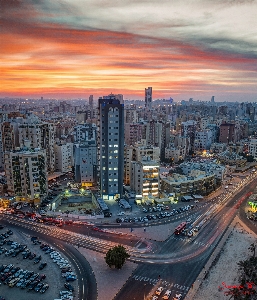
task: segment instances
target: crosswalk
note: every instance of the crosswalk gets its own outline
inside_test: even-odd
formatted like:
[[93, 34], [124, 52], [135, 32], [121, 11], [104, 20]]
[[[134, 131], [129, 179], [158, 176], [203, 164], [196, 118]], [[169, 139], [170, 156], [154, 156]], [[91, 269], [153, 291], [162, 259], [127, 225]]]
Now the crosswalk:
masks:
[[148, 277], [136, 275], [131, 276], [134, 280], [139, 281], [145, 284], [153, 285], [154, 286], [158, 284], [158, 286], [162, 286], [163, 288], [171, 291], [173, 295], [180, 293], [186, 295], [190, 288], [189, 286], [186, 286], [178, 284], [173, 282], [169, 282], [165, 280], [155, 279]]

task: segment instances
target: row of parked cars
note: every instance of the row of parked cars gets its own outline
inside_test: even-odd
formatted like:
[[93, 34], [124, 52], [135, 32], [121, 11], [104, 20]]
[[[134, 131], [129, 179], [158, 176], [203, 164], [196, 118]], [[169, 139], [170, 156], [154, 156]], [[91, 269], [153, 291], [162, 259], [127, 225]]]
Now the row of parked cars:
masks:
[[71, 281], [75, 281], [77, 278], [76, 274], [73, 272], [71, 266], [67, 260], [57, 251], [47, 244], [42, 244], [40, 247], [42, 251], [43, 251], [47, 254], [49, 254], [54, 263], [56, 263], [60, 268], [62, 277], [65, 278], [66, 282], [64, 283], [64, 287], [68, 290], [62, 291], [60, 291], [60, 295], [61, 299], [72, 300], [73, 300], [73, 296], [74, 288], [69, 282]]
[[194, 205], [187, 205], [187, 206], [176, 209], [174, 209], [170, 212], [166, 211], [162, 211], [158, 214], [149, 214], [145, 216], [141, 217], [132, 217], [134, 218], [128, 217], [120, 217], [116, 219], [117, 224], [118, 223], [127, 222], [131, 223], [134, 222], [147, 222], [151, 220], [161, 219], [164, 218], [173, 216], [192, 209], [194, 208]]
[[40, 247], [43, 252], [44, 250], [46, 254], [49, 254], [54, 263], [56, 263], [60, 268], [60, 269], [65, 271], [64, 273], [63, 271], [62, 277], [65, 277], [67, 282], [69, 281], [73, 281], [77, 279], [75, 274], [71, 271], [71, 266], [68, 261], [64, 258], [63, 258], [59, 252], [54, 250], [53, 248], [46, 244], [42, 244]]
[[2, 283], [7, 285], [10, 287], [18, 287], [22, 289], [26, 289], [30, 291], [34, 290], [36, 292], [45, 293], [45, 291], [49, 288], [48, 284], [43, 282], [47, 275], [43, 274], [35, 273], [32, 271], [20, 269], [20, 267], [16, 267], [15, 268], [13, 264], [9, 264], [7, 265], [1, 265], [0, 268], [0, 279]]

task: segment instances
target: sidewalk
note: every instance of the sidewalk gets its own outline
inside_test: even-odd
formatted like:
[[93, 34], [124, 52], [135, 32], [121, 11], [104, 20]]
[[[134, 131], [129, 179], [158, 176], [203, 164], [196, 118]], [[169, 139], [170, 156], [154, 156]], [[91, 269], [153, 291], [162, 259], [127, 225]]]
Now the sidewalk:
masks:
[[244, 259], [249, 254], [247, 250], [251, 242], [256, 241], [257, 235], [251, 231], [244, 224], [240, 222], [239, 218], [235, 216], [235, 218], [225, 234], [208, 261], [204, 268], [198, 276], [193, 285], [193, 286], [185, 298], [185, 300], [199, 300], [206, 299], [212, 295], [212, 299], [227, 299], [218, 288], [223, 282], [227, 282], [229, 284], [237, 284], [237, 262]]
[[94, 251], [83, 248], [79, 248], [75, 247], [87, 260], [91, 266], [93, 270], [96, 279], [97, 285], [98, 295], [97, 300], [112, 300], [121, 289], [137, 267], [138, 264], [127, 261], [124, 265], [121, 270], [113, 269], [109, 268], [104, 259], [105, 255]]

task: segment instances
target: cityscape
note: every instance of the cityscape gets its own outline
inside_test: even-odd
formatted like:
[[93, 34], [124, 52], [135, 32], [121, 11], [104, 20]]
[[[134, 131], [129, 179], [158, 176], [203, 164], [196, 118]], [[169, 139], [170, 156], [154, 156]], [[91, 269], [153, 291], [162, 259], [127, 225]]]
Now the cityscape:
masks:
[[234, 1], [169, 1], [99, 0], [31, 1], [3, 0], [1, 21], [0, 124], [0, 300], [66, 300], [212, 300], [216, 299], [257, 300], [257, 98], [256, 53], [257, 1]]

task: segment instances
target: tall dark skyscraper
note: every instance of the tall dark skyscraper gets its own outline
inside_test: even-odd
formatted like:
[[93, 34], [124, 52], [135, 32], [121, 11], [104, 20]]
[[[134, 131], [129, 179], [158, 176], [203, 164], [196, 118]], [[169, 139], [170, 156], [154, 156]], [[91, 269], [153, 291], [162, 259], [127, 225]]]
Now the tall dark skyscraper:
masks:
[[109, 95], [98, 99], [99, 119], [99, 135], [98, 139], [100, 170], [99, 178], [101, 195], [104, 200], [111, 200], [121, 196], [123, 192], [124, 149], [124, 105], [113, 95]]
[[147, 87], [149, 88], [145, 88], [145, 107], [149, 109], [153, 108], [152, 107], [152, 87]]
[[90, 95], [89, 98], [89, 104], [90, 108], [93, 108], [93, 95]]

